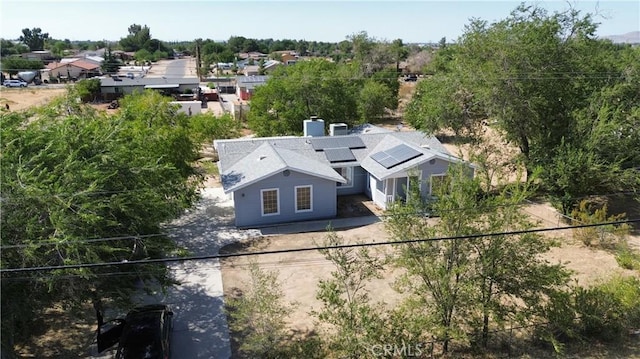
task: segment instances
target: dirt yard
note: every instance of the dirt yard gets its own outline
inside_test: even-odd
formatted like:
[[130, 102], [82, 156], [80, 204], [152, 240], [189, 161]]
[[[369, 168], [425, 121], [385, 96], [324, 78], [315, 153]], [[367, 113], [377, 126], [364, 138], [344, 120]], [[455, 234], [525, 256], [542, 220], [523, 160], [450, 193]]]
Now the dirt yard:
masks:
[[[249, 287], [248, 265], [250, 260], [258, 263], [262, 269], [277, 271], [284, 293], [284, 301], [296, 304], [289, 317], [290, 329], [295, 332], [307, 332], [313, 330], [316, 319], [309, 313], [320, 309], [321, 303], [316, 298], [317, 287], [320, 280], [329, 278], [333, 267], [318, 251], [264, 255], [256, 257], [237, 257], [222, 261], [224, 289], [226, 296], [238, 295]], [[574, 239], [570, 230], [564, 231], [544, 232], [546, 236], [556, 238], [561, 245], [546, 254], [545, 259], [552, 263], [562, 263], [574, 273], [573, 278], [579, 284], [585, 286], [595, 284], [617, 275], [630, 276], [640, 276], [640, 272], [627, 270], [620, 267], [611, 253], [603, 250], [589, 248]], [[295, 248], [315, 247], [323, 242], [326, 233], [316, 232], [310, 233], [290, 234], [256, 238], [222, 249], [229, 252], [248, 251], [272, 251]], [[335, 231], [346, 243], [386, 241], [390, 239], [382, 222], [363, 227], [345, 230]], [[548, 228], [567, 225], [549, 203], [531, 203], [522, 209], [538, 224], [538, 228]], [[398, 302], [400, 295], [390, 287], [397, 273], [388, 270], [382, 278], [371, 283], [368, 288], [373, 301], [384, 302], [391, 306]], [[508, 146], [502, 142], [498, 133], [487, 126], [484, 134], [488, 143], [492, 146], [506, 150], [506, 154], [492, 158], [497, 163], [507, 163], [510, 154], [517, 153], [517, 149]], [[472, 148], [468, 145], [456, 146], [445, 142], [445, 147], [453, 154], [468, 159]], [[379, 125], [394, 130], [409, 131], [413, 129], [405, 123], [391, 120]], [[415, 83], [401, 87], [401, 108], [405, 104]], [[640, 236], [637, 231], [627, 239], [632, 247], [640, 251]], [[371, 250], [382, 258], [386, 257], [391, 249], [385, 246], [375, 247]], [[514, 179], [514, 169], [509, 167], [506, 174], [506, 178]], [[494, 181], [498, 179], [502, 174], [495, 174]]]
[[[314, 318], [310, 315], [310, 311], [319, 309], [320, 303], [315, 299], [318, 281], [329, 277], [334, 267], [316, 251], [266, 255], [252, 258], [257, 261], [262, 268], [277, 270], [285, 293], [284, 301], [298, 303], [295, 309], [290, 316], [291, 329], [306, 331], [313, 329]], [[612, 255], [606, 251], [590, 249], [572, 239], [571, 232], [549, 232], [560, 240], [561, 246], [550, 251], [545, 257], [552, 263], [564, 262], [567, 267], [575, 272], [574, 278], [582, 285], [589, 285], [616, 275], [640, 275], [639, 273], [620, 268]], [[311, 233], [291, 234], [257, 238], [225, 248], [226, 251], [241, 251], [272, 250], [309, 247], [313, 247], [323, 242], [326, 233]], [[0, 105], [3, 110], [7, 103], [12, 111], [22, 110], [32, 106], [43, 105], [53, 98], [64, 94], [66, 90], [61, 88], [52, 89], [34, 86], [23, 89], [0, 89]], [[248, 257], [239, 257], [222, 261], [225, 295], [233, 295], [246, 289], [248, 281]], [[389, 239], [382, 222], [363, 227], [336, 231], [346, 242], [376, 242], [385, 241]], [[531, 204], [524, 209], [542, 227], [555, 227], [563, 224], [556, 212], [547, 204]], [[396, 273], [388, 272], [383, 279], [373, 282], [369, 288], [374, 300], [392, 304], [398, 300], [400, 296], [389, 286]], [[382, 257], [388, 256], [390, 248], [381, 246], [374, 249], [374, 253]], [[636, 235], [629, 238], [630, 244], [640, 250], [640, 236]], [[205, 185], [213, 187], [220, 185], [216, 178], [210, 178]], [[398, 121], [391, 121], [382, 125], [388, 128], [397, 128]], [[446, 144], [450, 152], [457, 154], [457, 149]], [[400, 130], [412, 130], [405, 123]], [[468, 148], [463, 148], [463, 156], [468, 154]]]
[[6, 108], [6, 105], [9, 105], [9, 110], [14, 111], [23, 110], [33, 106], [40, 106], [46, 104], [54, 98], [62, 95], [66, 93], [66, 89], [57, 87], [55, 88], [50, 88], [46, 86], [29, 86], [25, 88], [10, 88], [2, 87], [0, 90], [0, 104], [1, 108]]

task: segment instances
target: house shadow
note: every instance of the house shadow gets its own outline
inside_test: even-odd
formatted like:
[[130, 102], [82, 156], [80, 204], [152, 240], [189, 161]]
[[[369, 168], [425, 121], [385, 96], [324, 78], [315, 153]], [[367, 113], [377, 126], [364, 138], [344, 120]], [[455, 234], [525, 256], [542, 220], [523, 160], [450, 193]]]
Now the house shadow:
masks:
[[[608, 209], [608, 214], [611, 215], [625, 214], [625, 219], [636, 219], [640, 218], [640, 199], [632, 194], [621, 194], [617, 195], [609, 196], [607, 203]], [[633, 222], [629, 224], [632, 228], [632, 235], [640, 235], [640, 222]]]
[[346, 218], [370, 216], [380, 216], [383, 214], [383, 210], [378, 207], [375, 203], [363, 194], [357, 194], [355, 195], [350, 195], [338, 196], [337, 201], [337, 218]]

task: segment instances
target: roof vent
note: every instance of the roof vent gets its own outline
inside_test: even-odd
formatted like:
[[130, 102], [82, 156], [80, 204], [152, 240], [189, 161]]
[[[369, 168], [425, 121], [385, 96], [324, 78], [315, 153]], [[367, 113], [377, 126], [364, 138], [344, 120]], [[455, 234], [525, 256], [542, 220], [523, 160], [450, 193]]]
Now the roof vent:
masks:
[[329, 128], [330, 136], [337, 136], [348, 135], [348, 126], [344, 123], [333, 123], [335, 124], [330, 124], [330, 130]]
[[264, 155], [260, 155], [258, 160], [260, 161], [266, 159], [266, 156]]

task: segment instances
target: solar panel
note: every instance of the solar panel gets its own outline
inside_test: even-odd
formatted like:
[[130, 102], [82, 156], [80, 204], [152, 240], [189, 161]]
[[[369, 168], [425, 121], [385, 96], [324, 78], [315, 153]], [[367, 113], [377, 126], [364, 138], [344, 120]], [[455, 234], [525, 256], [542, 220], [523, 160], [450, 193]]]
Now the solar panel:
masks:
[[417, 157], [421, 155], [422, 153], [404, 144], [399, 145], [394, 147], [384, 152], [390, 156], [396, 159], [399, 164], [403, 163]]
[[332, 163], [339, 162], [355, 161], [356, 159], [351, 150], [351, 149], [342, 147], [344, 148], [326, 148], [324, 151], [326, 157], [328, 161]]
[[324, 150], [328, 148], [347, 148], [351, 149], [364, 148], [366, 147], [363, 142], [361, 138], [357, 136], [327, 136], [325, 137], [315, 137], [311, 138], [311, 143], [314, 150], [319, 151]]
[[401, 144], [385, 151], [378, 152], [370, 156], [372, 159], [387, 169], [389, 169], [396, 166], [418, 157], [422, 155], [422, 153], [404, 144]]

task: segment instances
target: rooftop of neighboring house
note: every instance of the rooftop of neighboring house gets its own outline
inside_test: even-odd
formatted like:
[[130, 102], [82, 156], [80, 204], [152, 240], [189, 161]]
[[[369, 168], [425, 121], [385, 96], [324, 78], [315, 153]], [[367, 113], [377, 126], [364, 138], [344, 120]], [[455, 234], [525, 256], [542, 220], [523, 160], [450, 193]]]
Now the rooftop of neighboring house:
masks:
[[101, 67], [96, 63], [78, 58], [65, 58], [59, 62], [55, 62], [51, 63], [46, 66], [48, 70], [54, 70], [62, 67], [71, 66], [80, 68], [84, 70], [94, 70]]
[[236, 83], [241, 87], [260, 85], [266, 83], [269, 77], [270, 76], [264, 75], [255, 75], [253, 76], [236, 76]]

